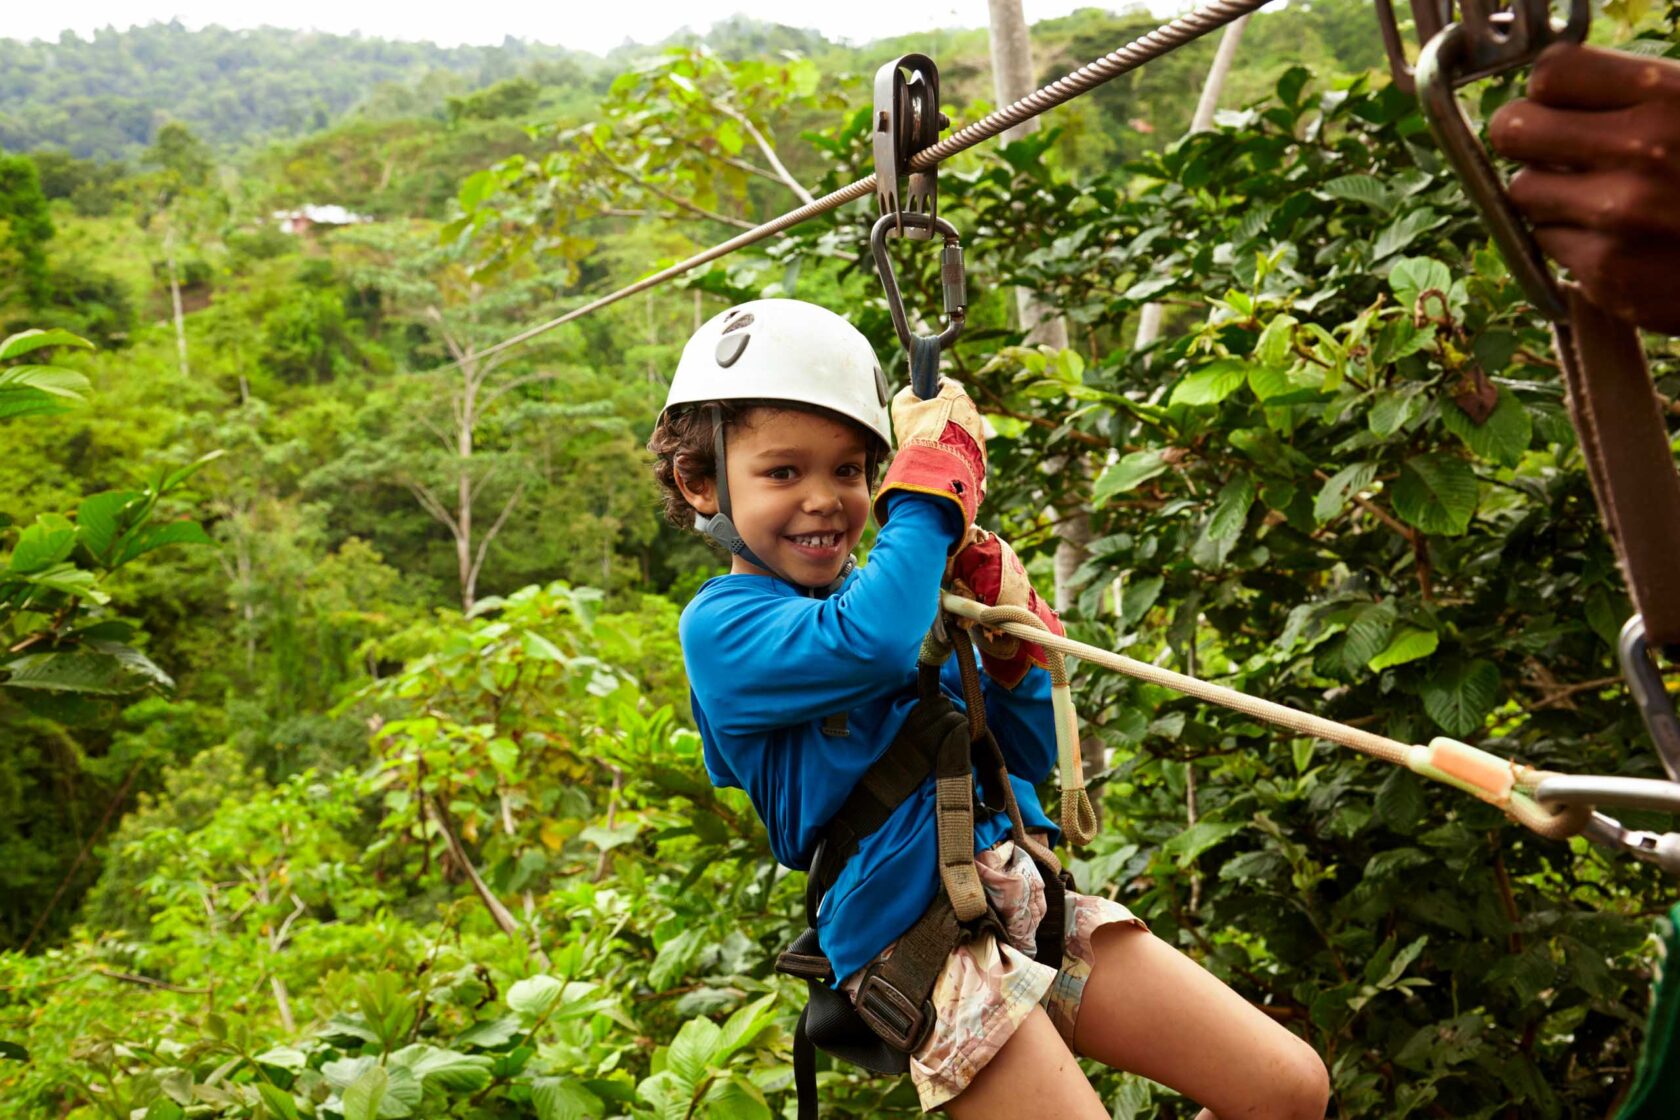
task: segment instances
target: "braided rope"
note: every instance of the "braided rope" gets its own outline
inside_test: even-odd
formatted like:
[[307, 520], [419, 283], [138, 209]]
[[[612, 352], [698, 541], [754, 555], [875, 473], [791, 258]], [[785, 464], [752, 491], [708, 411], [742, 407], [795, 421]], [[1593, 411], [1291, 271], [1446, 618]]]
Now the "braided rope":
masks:
[[1510, 818], [1546, 838], [1563, 839], [1583, 831], [1591, 815], [1590, 806], [1570, 806], [1555, 812], [1536, 802], [1533, 791], [1553, 773], [1532, 768], [1449, 739], [1436, 739], [1427, 746], [1408, 744], [1077, 641], [1049, 631], [1037, 617], [1016, 607], [991, 607], [947, 592], [943, 599], [944, 609], [965, 619], [1037, 643], [1060, 658], [1064, 654], [1241, 713], [1301, 735], [1334, 743], [1459, 788], [1504, 811]]

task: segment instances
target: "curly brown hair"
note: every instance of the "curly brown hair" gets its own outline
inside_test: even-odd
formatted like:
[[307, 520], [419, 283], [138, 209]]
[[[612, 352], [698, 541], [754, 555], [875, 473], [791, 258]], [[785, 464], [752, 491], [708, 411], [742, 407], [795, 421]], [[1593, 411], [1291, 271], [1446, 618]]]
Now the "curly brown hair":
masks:
[[717, 466], [710, 409], [716, 408], [727, 430], [745, 422], [749, 414], [760, 409], [774, 411], [809, 411], [849, 425], [864, 433], [869, 451], [865, 470], [871, 492], [881, 465], [889, 451], [877, 435], [848, 418], [823, 408], [795, 406], [782, 402], [717, 401], [688, 404], [672, 408], [659, 419], [646, 447], [654, 456], [653, 470], [660, 487], [666, 520], [678, 528], [693, 528], [695, 512], [676, 483], [679, 476], [691, 486], [715, 478]]

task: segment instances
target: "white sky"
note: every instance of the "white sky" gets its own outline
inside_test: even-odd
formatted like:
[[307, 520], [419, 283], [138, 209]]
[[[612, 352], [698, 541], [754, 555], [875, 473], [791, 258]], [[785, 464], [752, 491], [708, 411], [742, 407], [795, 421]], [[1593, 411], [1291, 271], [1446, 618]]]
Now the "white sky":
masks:
[[[847, 0], [801, 4], [780, 0], [479, 0], [394, 3], [389, 0], [289, 0], [285, 4], [234, 6], [222, 0], [60, 0], [56, 3], [0, 2], [0, 38], [55, 39], [66, 28], [86, 37], [96, 28], [128, 26], [178, 18], [191, 29], [213, 23], [236, 28], [268, 25], [412, 40], [431, 40], [441, 44], [498, 43], [508, 35], [601, 53], [629, 38], [639, 42], [658, 41], [686, 25], [699, 31], [735, 13], [793, 26], [815, 28], [829, 37], [857, 42], [942, 27], [983, 26], [987, 21], [987, 0]], [[1121, 8], [1125, 0], [1022, 0], [1028, 23], [1063, 15], [1082, 7]], [[1150, 7], [1179, 7], [1157, 0]]]

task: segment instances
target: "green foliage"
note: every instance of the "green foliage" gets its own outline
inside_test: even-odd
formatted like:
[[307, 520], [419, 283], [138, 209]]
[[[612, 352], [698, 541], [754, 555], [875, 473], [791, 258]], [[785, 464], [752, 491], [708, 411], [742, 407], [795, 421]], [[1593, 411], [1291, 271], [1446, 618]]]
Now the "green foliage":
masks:
[[39, 309], [50, 295], [45, 246], [54, 233], [35, 163], [27, 157], [0, 153], [0, 308], [15, 299], [31, 310]]
[[236, 30], [215, 26], [192, 31], [173, 21], [100, 32], [89, 41], [67, 33], [55, 42], [0, 41], [0, 147], [12, 151], [54, 146], [79, 157], [131, 158], [153, 141], [160, 126], [175, 118], [221, 149], [263, 137], [294, 135], [319, 129], [369, 98], [382, 83], [424, 91], [416, 107], [420, 114], [442, 110], [443, 92], [485, 86], [514, 76], [523, 66], [580, 59], [586, 72], [593, 60], [563, 49], [510, 40], [498, 46], [441, 48], [433, 44], [266, 28]]
[[[525, 48], [471, 51], [473, 74], [419, 73], [434, 48], [304, 37], [151, 28], [79, 44], [0, 44], [0, 91], [88, 83], [99, 95], [48, 122], [69, 148], [154, 157], [136, 176], [41, 153], [52, 298], [31, 324], [128, 336], [124, 352], [39, 358], [53, 332], [9, 339], [0, 406], [44, 413], [99, 385], [98, 403], [6, 429], [0, 488], [12, 584], [82, 618], [132, 632], [61, 631], [54, 649], [122, 641], [178, 683], [105, 702], [96, 721], [21, 704], [64, 693], [0, 686], [0, 939], [34, 954], [0, 953], [0, 1096], [23, 1117], [768, 1116], [791, 1108], [788, 1035], [797, 988], [769, 971], [798, 922], [800, 879], [775, 866], [745, 797], [711, 788], [685, 704], [674, 604], [717, 567], [693, 537], [659, 527], [641, 446], [682, 338], [721, 301], [784, 293], [846, 309], [901, 371], [855, 209], [484, 361], [485, 345], [792, 201], [752, 131], [816, 194], [869, 172], [869, 125], [850, 80], [894, 47], [838, 48], [806, 33], [734, 21], [700, 41], [598, 63], [565, 58], [515, 73]], [[1066, 614], [1078, 636], [1410, 740], [1447, 732], [1557, 770], [1655, 773], [1619, 688], [1609, 649], [1628, 605], [1592, 510], [1541, 329], [1487, 247], [1405, 98], [1362, 80], [1319, 81], [1295, 61], [1359, 72], [1377, 59], [1366, 6], [1329, 0], [1252, 20], [1231, 88], [1261, 100], [1210, 133], [1148, 153], [1180, 130], [1211, 41], [1057, 113], [1050, 131], [945, 166], [941, 205], [970, 246], [971, 329], [947, 359], [994, 421], [989, 518], [1049, 586], [1052, 509], [1087, 517], [1092, 536]], [[1332, 1066], [1339, 1116], [1600, 1114], [1637, 1040], [1646, 914], [1667, 902], [1653, 872], [1518, 834], [1480, 803], [1115, 676], [1084, 674], [1079, 701], [1107, 762], [1095, 779], [1106, 828], [1076, 868], [1314, 1045]], [[162, 44], [182, 60], [219, 43], [244, 96], [193, 95], [173, 62], [167, 133], [127, 54]], [[217, 449], [191, 482], [213, 549], [155, 549], [108, 569], [188, 497], [123, 486]], [[901, 42], [937, 54], [959, 122], [990, 108], [983, 33], [955, 30]], [[1135, 18], [1087, 10], [1037, 29], [1042, 68], [1109, 50]], [[824, 1108], [834, 1116], [914, 1115], [910, 1088], [837, 1068], [823, 1072]], [[1014, 344], [1012, 286], [1036, 288], [1067, 314], [1074, 346], [1056, 353]], [[273, 209], [330, 200], [378, 217], [377, 224], [295, 238], [273, 229]], [[1184, 1116], [1195, 1110], [1145, 1080], [1102, 1073], [1096, 1085], [1117, 1116]], [[462, 551], [448, 522], [463, 487], [478, 501], [465, 568], [483, 561], [464, 614]], [[937, 306], [933, 254], [902, 248], [901, 276], [916, 307]], [[0, 137], [45, 121], [42, 97], [0, 96]], [[323, 127], [357, 97], [361, 107], [323, 132], [233, 157], [229, 141]], [[1166, 304], [1165, 342], [1132, 354], [1137, 307]], [[191, 374], [177, 365], [170, 278], [182, 287]], [[480, 260], [437, 235], [458, 204]], [[453, 420], [470, 391], [482, 405], [465, 450]], [[68, 589], [31, 583], [67, 545]], [[1672, 350], [1657, 353], [1658, 389], [1680, 391]], [[99, 686], [78, 660], [48, 678]]]

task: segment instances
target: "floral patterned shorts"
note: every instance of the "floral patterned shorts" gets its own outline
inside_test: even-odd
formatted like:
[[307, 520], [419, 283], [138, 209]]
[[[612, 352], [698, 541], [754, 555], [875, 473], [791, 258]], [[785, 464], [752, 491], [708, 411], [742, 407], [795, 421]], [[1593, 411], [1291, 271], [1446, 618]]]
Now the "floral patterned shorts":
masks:
[[[1123, 922], [1141, 930], [1147, 928], [1121, 904], [1105, 898], [1069, 892], [1066, 896], [1067, 925], [1061, 969], [1055, 970], [1034, 960], [1036, 930], [1046, 911], [1044, 881], [1029, 855], [1007, 839], [975, 856], [982, 885], [1004, 927], [1007, 944], [988, 932], [952, 951], [934, 985], [931, 1001], [938, 1019], [926, 1040], [910, 1058], [910, 1073], [924, 1111], [936, 1110], [962, 1092], [1003, 1046], [1036, 1005], [1042, 1005], [1070, 1048], [1086, 981], [1095, 965], [1091, 939], [1098, 927]], [[844, 980], [841, 988], [854, 998], [865, 972], [861, 969]], [[894, 947], [890, 944], [875, 960], [889, 958]]]

